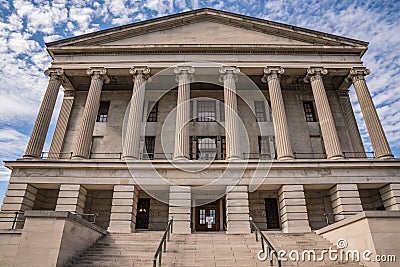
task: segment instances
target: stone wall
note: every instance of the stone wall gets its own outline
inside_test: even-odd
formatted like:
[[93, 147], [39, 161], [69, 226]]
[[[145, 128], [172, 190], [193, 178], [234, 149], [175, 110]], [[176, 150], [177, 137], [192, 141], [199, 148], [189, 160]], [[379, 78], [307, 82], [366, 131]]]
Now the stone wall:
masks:
[[33, 210], [52, 210], [54, 211], [56, 207], [59, 190], [57, 189], [39, 189], [38, 188], [36, 197], [34, 207], [33, 205]]
[[85, 213], [94, 213], [98, 214], [96, 221], [96, 225], [104, 229], [107, 229], [109, 225], [111, 210], [113, 194], [113, 190], [88, 190], [86, 197]]
[[250, 193], [249, 194], [249, 202], [250, 216], [251, 216], [253, 220], [260, 229], [261, 230], [267, 230], [267, 219], [266, 214], [265, 199], [268, 198], [278, 198], [278, 193], [277, 191], [273, 191], [257, 190], [257, 191]]
[[384, 208], [381, 196], [379, 189], [359, 189], [359, 192], [362, 206], [364, 211], [372, 211], [377, 210], [379, 209], [384, 210]]
[[310, 226], [312, 230], [319, 229], [327, 225], [326, 220], [324, 213], [333, 213], [332, 208], [331, 201], [328, 190], [305, 190], [306, 205], [309, 221]]
[[358, 214], [318, 230], [316, 233], [329, 240], [330, 242], [335, 244], [340, 239], [345, 239], [347, 242], [347, 246], [345, 250], [356, 250], [360, 252], [361, 258], [364, 251], [368, 250], [372, 252], [370, 256], [371, 261], [361, 260], [362, 266], [371, 267], [393, 267], [398, 266], [398, 262], [381, 262], [375, 261], [375, 256], [378, 255], [400, 255], [400, 242], [397, 241], [400, 239], [400, 212], [374, 211], [365, 211]]
[[20, 230], [0, 230], [0, 266], [5, 267], [9, 267], [14, 266], [15, 257], [17, 253], [20, 242], [22, 231]]
[[102, 236], [106, 234], [106, 231], [68, 212], [44, 211], [26, 211], [26, 220], [21, 239], [15, 259], [15, 266], [24, 267], [45, 267], [64, 266], [76, 256], [83, 252]]

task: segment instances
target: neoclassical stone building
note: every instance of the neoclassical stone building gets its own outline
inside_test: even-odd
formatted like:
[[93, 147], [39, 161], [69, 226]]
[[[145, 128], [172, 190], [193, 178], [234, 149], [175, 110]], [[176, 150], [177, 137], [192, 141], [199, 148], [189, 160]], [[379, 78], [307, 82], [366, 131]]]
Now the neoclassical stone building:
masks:
[[[96, 224], [110, 232], [129, 233], [139, 229], [164, 230], [169, 218], [174, 217], [174, 233], [188, 233], [203, 231], [225, 231], [229, 234], [249, 233], [249, 215], [261, 229], [291, 233], [308, 232], [336, 224], [364, 211], [386, 211], [385, 216], [390, 212], [400, 211], [400, 161], [394, 158], [372, 100], [365, 78], [370, 73], [361, 59], [369, 43], [348, 38], [211, 9], [201, 9], [136, 23], [48, 43], [47, 49], [53, 60], [45, 74], [50, 78], [24, 157], [5, 164], [13, 171], [1, 211], [47, 210], [99, 214]], [[374, 152], [365, 151], [350, 102], [348, 91], [355, 89]], [[42, 151], [58, 93], [61, 87], [65, 92], [49, 152]]]

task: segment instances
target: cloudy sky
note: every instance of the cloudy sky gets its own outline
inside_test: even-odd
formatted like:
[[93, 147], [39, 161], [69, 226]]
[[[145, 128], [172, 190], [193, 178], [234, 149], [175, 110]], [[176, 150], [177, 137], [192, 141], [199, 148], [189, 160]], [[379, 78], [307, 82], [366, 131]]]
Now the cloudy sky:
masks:
[[[370, 42], [369, 49], [363, 58], [365, 65], [373, 72], [367, 79], [370, 90], [394, 154], [400, 158], [400, 77], [399, 73], [400, 67], [400, 21], [398, 17], [400, 13], [400, 1], [396, 0], [336, 0], [286, 0], [272, 0], [268, 1], [248, 0], [244, 1], [232, 0], [177, 0], [104, 0], [62, 0], [48, 1], [0, 0], [0, 160], [13, 160], [22, 156], [47, 84], [47, 79], [42, 72], [49, 66], [51, 60], [45, 49], [45, 43], [56, 40], [104, 29], [198, 8], [209, 7], [275, 21]], [[366, 130], [353, 89], [351, 97], [366, 149], [372, 151]], [[4, 193], [10, 171], [0, 166], [0, 200]], [[51, 138], [60, 105], [61, 91], [49, 134]], [[48, 136], [44, 150], [48, 150], [50, 139]]]

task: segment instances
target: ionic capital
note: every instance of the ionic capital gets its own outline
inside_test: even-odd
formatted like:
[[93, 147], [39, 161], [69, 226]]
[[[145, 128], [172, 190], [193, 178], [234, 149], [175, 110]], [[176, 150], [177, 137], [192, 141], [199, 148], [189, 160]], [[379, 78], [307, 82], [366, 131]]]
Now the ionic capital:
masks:
[[305, 78], [304, 79], [305, 82], [311, 82], [317, 79], [322, 79], [322, 75], [326, 75], [328, 72], [329, 71], [325, 68], [321, 67], [311, 67], [307, 69], [307, 74]]
[[149, 68], [146, 66], [139, 66], [137, 67], [132, 67], [129, 71], [129, 73], [133, 75], [133, 79], [137, 78], [141, 78], [147, 80], [150, 76], [150, 68]]
[[221, 82], [226, 80], [227, 79], [232, 79], [235, 81], [237, 81], [237, 73], [240, 73], [240, 69], [238, 67], [230, 66], [227, 66], [219, 68], [220, 77], [219, 79]]
[[45, 75], [50, 77], [50, 80], [58, 80], [61, 84], [63, 81], [64, 73], [63, 69], [59, 68], [48, 68], [44, 73]]
[[194, 77], [193, 76], [192, 74], [195, 72], [195, 68], [191, 66], [179, 66], [174, 68], [174, 72], [176, 75], [176, 81], [178, 82], [181, 80], [187, 80], [192, 81]]
[[360, 80], [365, 80], [365, 76], [370, 74], [371, 73], [370, 70], [364, 67], [352, 67], [354, 68], [350, 69], [348, 76], [346, 77], [346, 81], [349, 82], [353, 82], [353, 83]]
[[264, 75], [261, 80], [262, 80], [263, 83], [265, 83], [270, 80], [275, 79], [279, 79], [282, 74], [284, 73], [284, 69], [282, 67], [276, 66], [269, 66], [264, 68]]
[[104, 68], [99, 68], [93, 67], [95, 68], [89, 68], [86, 72], [86, 74], [92, 76], [92, 80], [101, 80], [106, 84], [110, 82], [110, 79], [108, 75], [107, 74], [107, 70]]

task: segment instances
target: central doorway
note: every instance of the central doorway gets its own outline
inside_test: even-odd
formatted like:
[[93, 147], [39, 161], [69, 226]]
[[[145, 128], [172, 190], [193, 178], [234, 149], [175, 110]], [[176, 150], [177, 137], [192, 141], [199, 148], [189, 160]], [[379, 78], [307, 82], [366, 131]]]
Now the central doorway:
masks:
[[220, 231], [220, 227], [221, 211], [220, 202], [223, 200], [218, 200], [211, 203], [197, 207], [195, 209], [195, 230], [198, 231]]

